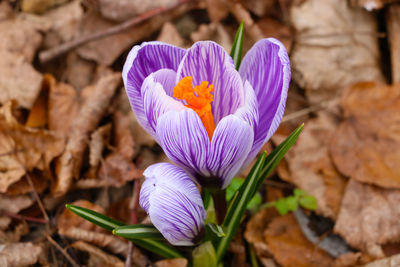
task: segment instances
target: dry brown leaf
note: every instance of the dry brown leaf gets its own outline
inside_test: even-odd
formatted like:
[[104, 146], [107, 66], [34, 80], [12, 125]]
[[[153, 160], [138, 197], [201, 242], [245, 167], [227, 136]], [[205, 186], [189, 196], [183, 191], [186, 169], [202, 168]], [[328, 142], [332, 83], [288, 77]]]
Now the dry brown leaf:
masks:
[[187, 259], [181, 258], [177, 258], [173, 259], [168, 259], [162, 260], [155, 262], [155, 266], [158, 267], [186, 267], [188, 263]]
[[27, 242], [23, 243], [16, 243], [0, 244], [0, 266], [7, 266], [14, 267], [21, 266], [21, 267], [35, 264], [38, 260], [39, 257], [42, 252], [42, 247], [31, 242]]
[[[6, 102], [12, 99], [16, 99], [19, 105], [25, 108], [31, 108], [40, 91], [41, 87], [42, 75], [33, 68], [30, 64], [26, 62], [24, 57], [18, 54], [10, 53], [0, 49], [0, 92], [1, 90], [0, 99], [0, 103], [4, 104]], [[21, 79], [21, 75], [23, 72], [23, 79]]]
[[229, 12], [229, 7], [228, 9], [227, 2], [230, 0], [205, 0], [206, 5], [208, 13], [209, 16], [212, 22], [217, 23], [224, 19], [228, 16]]
[[90, 174], [87, 176], [91, 177], [95, 177], [98, 168], [103, 157], [102, 153], [103, 153], [104, 148], [106, 148], [109, 144], [111, 132], [111, 124], [107, 124], [105, 125], [100, 127], [95, 131], [91, 134], [90, 142], [89, 147], [89, 163], [92, 171], [92, 175]]
[[[38, 171], [31, 173], [27, 174], [24, 176], [18, 181], [9, 186], [7, 190], [7, 194], [13, 196], [26, 194], [35, 191], [39, 193], [42, 193], [48, 186], [51, 179], [50, 175], [51, 174], [47, 175], [47, 172], [39, 172]], [[30, 178], [34, 187], [34, 190], [28, 181], [27, 178], [28, 174]]]
[[[45, 22], [41, 23], [42, 22], [35, 21], [35, 17], [25, 16], [20, 15], [15, 18], [7, 20], [0, 21], [0, 51], [14, 53], [19, 56], [23, 56], [23, 59], [27, 62], [32, 62], [36, 52], [40, 45], [42, 41], [42, 37], [39, 31], [47, 30], [48, 26]], [[21, 71], [20, 73], [25, 73]]]
[[48, 123], [48, 100], [49, 92], [48, 88], [43, 87], [39, 95], [35, 101], [31, 109], [30, 110], [25, 126], [33, 128], [44, 128]]
[[273, 0], [261, 0], [263, 1], [257, 0], [240, 0], [241, 3], [248, 9], [255, 14], [260, 17], [264, 17], [274, 6], [275, 3], [277, 3]]
[[[72, 39], [76, 33], [78, 29], [80, 20], [83, 16], [83, 8], [81, 4], [83, 2], [80, 0], [76, 0], [51, 10], [42, 15], [49, 21], [50, 26], [48, 31], [46, 31], [43, 42], [43, 46], [46, 48], [50, 48]], [[52, 1], [61, 1], [59, 0], [49, 0]]]
[[265, 36], [272, 37], [276, 38], [282, 42], [287, 50], [287, 51], [291, 51], [292, 44], [293, 40], [293, 35], [291, 32], [290, 27], [287, 26], [276, 20], [269, 17], [265, 17], [259, 20], [258, 20], [256, 24], [260, 27]]
[[382, 257], [383, 253], [379, 245], [389, 242], [395, 242], [400, 241], [400, 226], [398, 222], [400, 221], [400, 190], [390, 189], [383, 189], [370, 185], [360, 183], [351, 178], [346, 188], [339, 213], [334, 229], [335, 232], [339, 234], [352, 246], [365, 251], [374, 256], [378, 256]]
[[212, 23], [210, 24], [201, 24], [196, 32], [192, 32], [190, 35], [192, 41], [195, 42], [205, 40], [211, 40], [216, 42], [225, 48], [226, 51], [230, 51], [230, 50], [232, 46], [232, 40], [229, 33], [226, 30], [220, 23]]
[[390, 53], [391, 73], [392, 73], [391, 77], [393, 83], [400, 83], [400, 33], [399, 35], [400, 29], [400, 4], [391, 5], [387, 8], [386, 19], [386, 24], [388, 35], [388, 40], [390, 47]]
[[55, 6], [59, 5], [68, 1], [69, 0], [22, 0], [21, 7], [21, 8], [23, 12], [32, 13], [42, 13], [51, 8]]
[[342, 98], [342, 106], [345, 112], [346, 119], [339, 127], [332, 141], [330, 149], [334, 163], [340, 172], [359, 181], [373, 184], [387, 188], [400, 188], [400, 114], [398, 111], [400, 107], [400, 85], [388, 86], [378, 86], [373, 83], [360, 83], [346, 90]]
[[271, 223], [265, 233], [265, 238], [271, 252], [278, 263], [285, 267], [310, 267], [333, 266], [333, 259], [326, 253], [316, 247], [305, 238], [298, 225], [296, 220], [292, 214], [291, 214], [280, 217], [276, 217]]
[[255, 215], [250, 219], [246, 226], [245, 237], [246, 239], [254, 248], [258, 258], [262, 262], [272, 258], [272, 255], [266, 242], [264, 238], [264, 233], [267, 229], [268, 225], [272, 220], [274, 218], [278, 215], [277, 211], [274, 209], [263, 209]]
[[396, 255], [386, 258], [372, 262], [365, 265], [363, 266], [366, 267], [395, 267], [400, 266], [400, 254]]
[[120, 73], [112, 73], [114, 74], [104, 76], [94, 85], [94, 89], [92, 95], [84, 103], [76, 117], [71, 128], [70, 136], [65, 150], [58, 163], [57, 182], [53, 191], [54, 195], [64, 195], [69, 189], [74, 178], [79, 178], [80, 169], [84, 154], [87, 147], [90, 133], [95, 130], [97, 126], [107, 109], [111, 99], [118, 87], [121, 81], [121, 77]]
[[307, 0], [291, 7], [291, 21], [297, 33], [296, 40], [291, 55], [291, 60], [293, 71], [293, 80], [306, 90], [307, 95], [313, 104], [328, 99], [338, 94], [343, 89], [356, 82], [363, 81], [384, 81], [380, 67], [380, 56], [378, 48], [378, 41], [376, 37], [377, 28], [375, 16], [362, 9], [352, 8], [346, 1], [328, 0], [324, 1], [316, 0]]
[[62, 83], [58, 83], [51, 75], [45, 75], [43, 82], [43, 86], [49, 88], [48, 113], [48, 124], [49, 130], [53, 131], [59, 135], [67, 137], [70, 132], [72, 123], [76, 118], [79, 108], [79, 99], [75, 90], [70, 85]]
[[[120, 56], [122, 52], [126, 50], [135, 43], [146, 38], [153, 33], [160, 29], [164, 23], [182, 15], [195, 6], [195, 3], [188, 3], [190, 4], [181, 5], [173, 10], [164, 14], [161, 16], [155, 16], [144, 22], [135, 26], [128, 30], [87, 44], [77, 49], [78, 53], [81, 57], [89, 60], [93, 60], [102, 65], [109, 66]], [[98, 13], [92, 12], [83, 19], [80, 28], [79, 36], [84, 36], [98, 32], [104, 31], [108, 28], [117, 25], [100, 16]], [[143, 6], [143, 0], [139, 3]]]
[[119, 267], [123, 267], [125, 263], [121, 261], [118, 257], [108, 254], [102, 250], [94, 246], [82, 241], [78, 241], [70, 245], [74, 248], [89, 253], [89, 258], [87, 266], [91, 267], [102, 266], [106, 266], [113, 267], [111, 266]]
[[2, 21], [10, 18], [13, 14], [13, 9], [7, 1], [2, 1], [0, 4], [0, 21]]
[[174, 45], [180, 47], [184, 47], [185, 45], [185, 41], [180, 34], [175, 26], [175, 25], [170, 22], [166, 22], [161, 29], [160, 33], [157, 39], [159, 41]]
[[2, 171], [0, 174], [0, 192], [6, 192], [8, 187], [22, 178], [26, 171], [31, 171], [35, 169], [44, 171], [48, 170], [50, 162], [64, 150], [64, 139], [56, 136], [50, 132], [43, 130], [32, 129], [19, 124], [12, 114], [13, 106], [13, 102], [7, 102], [4, 106], [0, 108], [0, 154], [3, 154], [0, 158], [0, 168]]
[[336, 118], [332, 115], [324, 112], [320, 112], [317, 117], [307, 122], [301, 134], [295, 144], [285, 157], [287, 164], [287, 169], [282, 165], [279, 166], [278, 171], [280, 177], [287, 181], [308, 192], [308, 194], [315, 196], [318, 204], [317, 212], [329, 218], [335, 219], [338, 213], [341, 201], [346, 183], [346, 179], [337, 172], [329, 156], [329, 146], [338, 123]]
[[9, 196], [2, 194], [0, 194], [0, 210], [5, 210], [11, 213], [17, 214], [18, 213], [22, 210], [31, 206], [34, 202], [31, 197], [30, 197], [26, 195], [13, 196]]
[[71, 85], [78, 91], [80, 91], [91, 83], [93, 82], [96, 67], [96, 63], [82, 58], [74, 51], [68, 53], [66, 61], [66, 66], [64, 70], [64, 74], [66, 78], [66, 82]]

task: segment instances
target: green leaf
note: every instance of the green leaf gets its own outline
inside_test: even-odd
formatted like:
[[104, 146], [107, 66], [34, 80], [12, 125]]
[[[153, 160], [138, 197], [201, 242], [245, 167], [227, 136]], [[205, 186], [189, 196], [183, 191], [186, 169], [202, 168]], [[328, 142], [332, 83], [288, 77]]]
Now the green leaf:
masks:
[[83, 218], [101, 227], [106, 230], [111, 231], [115, 228], [124, 225], [124, 223], [110, 218], [102, 214], [89, 209], [69, 204], [66, 204], [65, 207], [74, 213]]
[[224, 232], [222, 227], [216, 224], [212, 223], [209, 223], [205, 226], [209, 229], [218, 237], [224, 237], [226, 235], [225, 232]]
[[306, 195], [308, 196], [304, 196], [299, 199], [299, 203], [301, 207], [311, 210], [315, 210], [317, 207], [317, 201], [315, 197], [310, 195]]
[[232, 58], [236, 69], [238, 70], [241, 62], [242, 56], [243, 39], [244, 29], [244, 22], [242, 21], [236, 33], [234, 41], [232, 47], [230, 55]]
[[186, 258], [174, 248], [167, 244], [159, 241], [158, 240], [148, 239], [128, 239], [136, 245], [137, 245], [145, 249], [161, 256], [165, 258]]
[[298, 208], [298, 204], [297, 199], [293, 196], [287, 196], [289, 197], [285, 198], [286, 204], [289, 211], [296, 211]]
[[210, 241], [209, 241], [202, 244], [194, 249], [192, 254], [193, 256], [193, 267], [217, 267], [218, 263], [214, 247]]
[[[106, 230], [111, 231], [118, 227], [126, 225], [124, 223], [110, 218], [104, 215], [86, 208], [68, 204], [66, 204], [66, 208], [67, 208], [79, 216], [101, 227]], [[144, 239], [127, 239], [140, 246], [154, 253], [166, 258], [180, 258], [184, 257], [177, 250], [166, 244], [158, 240]]]
[[285, 215], [289, 212], [289, 208], [288, 207], [285, 199], [283, 198], [280, 199], [275, 202], [275, 206], [280, 215]]
[[150, 225], [141, 224], [137, 224], [135, 225], [131, 225], [121, 226], [116, 228], [111, 232], [115, 235], [120, 236], [127, 239], [154, 239], [163, 240], [164, 238], [162, 235], [154, 226]]
[[295, 188], [294, 191], [294, 197], [299, 198], [303, 196], [306, 196], [307, 194], [305, 191], [297, 188]]
[[231, 203], [224, 221], [223, 226], [225, 230], [226, 236], [222, 237], [218, 245], [217, 250], [217, 258], [219, 262], [224, 255], [229, 244], [236, 232], [246, 208], [249, 201], [253, 196], [252, 193], [254, 190], [254, 186], [256, 185], [257, 179], [265, 163], [266, 153], [264, 152], [258, 159], [244, 182], [240, 188], [236, 196]]
[[[237, 177], [235, 177], [226, 189], [226, 199], [229, 204], [235, 196], [242, 184], [244, 183], [245, 179]], [[246, 208], [250, 210], [257, 206], [261, 204], [262, 200], [262, 198], [260, 194], [256, 194], [249, 202]]]

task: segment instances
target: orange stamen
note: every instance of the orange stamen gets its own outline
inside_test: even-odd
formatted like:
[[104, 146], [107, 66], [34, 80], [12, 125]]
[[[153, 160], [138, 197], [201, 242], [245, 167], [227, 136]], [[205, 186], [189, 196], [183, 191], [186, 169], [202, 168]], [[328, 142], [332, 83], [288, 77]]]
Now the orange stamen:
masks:
[[187, 76], [182, 78], [174, 88], [173, 92], [173, 96], [178, 99], [185, 100], [187, 104], [186, 107], [193, 109], [197, 113], [204, 125], [210, 139], [211, 141], [215, 127], [214, 118], [211, 109], [211, 103], [213, 100], [213, 94], [210, 93], [214, 91], [214, 86], [206, 81], [201, 82], [201, 84], [194, 87], [192, 83], [193, 78], [191, 76]]

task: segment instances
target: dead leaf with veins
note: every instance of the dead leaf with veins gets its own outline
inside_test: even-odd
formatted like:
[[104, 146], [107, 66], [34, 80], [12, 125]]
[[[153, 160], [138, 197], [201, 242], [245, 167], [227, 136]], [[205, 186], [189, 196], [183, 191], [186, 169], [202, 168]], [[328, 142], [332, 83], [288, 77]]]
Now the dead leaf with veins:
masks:
[[396, 242], [400, 241], [400, 226], [398, 222], [400, 221], [400, 190], [396, 189], [384, 189], [371, 185], [364, 184], [352, 179], [351, 179], [346, 187], [344, 196], [335, 226], [334, 231], [342, 236], [352, 247], [363, 250], [376, 257], [383, 257], [383, 252], [380, 245], [390, 242]]
[[323, 1], [317, 0], [306, 0], [292, 6], [290, 12], [291, 20], [296, 32], [296, 38], [291, 54], [292, 76], [293, 80], [306, 90], [307, 95], [311, 102], [318, 103], [338, 95], [340, 91], [357, 82], [364, 81], [384, 81], [381, 71], [378, 41], [376, 37], [377, 25], [375, 15], [359, 8], [353, 8], [345, 1], [327, 0]]
[[326, 267], [333, 266], [334, 260], [325, 252], [324, 252], [311, 243], [305, 238], [298, 225], [296, 220], [292, 214], [281, 216], [282, 217], [277, 217], [272, 221], [264, 235], [264, 237], [271, 252], [278, 263], [284, 267], [317, 267], [324, 266]]
[[108, 254], [101, 249], [95, 246], [94, 246], [82, 241], [78, 241], [74, 243], [71, 246], [76, 249], [87, 252], [89, 254], [88, 265], [89, 266], [108, 266], [123, 267], [125, 263], [121, 261], [118, 257]]
[[346, 120], [340, 125], [335, 134], [330, 146], [330, 150], [334, 163], [340, 172], [360, 182], [372, 184], [386, 188], [400, 188], [400, 113], [398, 112], [400, 108], [400, 85], [386, 86], [388, 85], [377, 85], [373, 83], [360, 83], [346, 90], [343, 95], [341, 104], [345, 114]]

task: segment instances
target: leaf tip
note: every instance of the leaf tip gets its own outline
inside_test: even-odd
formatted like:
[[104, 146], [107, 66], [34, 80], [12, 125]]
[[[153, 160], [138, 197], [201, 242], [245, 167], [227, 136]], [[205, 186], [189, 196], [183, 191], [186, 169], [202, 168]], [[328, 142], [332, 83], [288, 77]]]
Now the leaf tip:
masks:
[[65, 204], [65, 208], [70, 209], [71, 208], [71, 204]]

